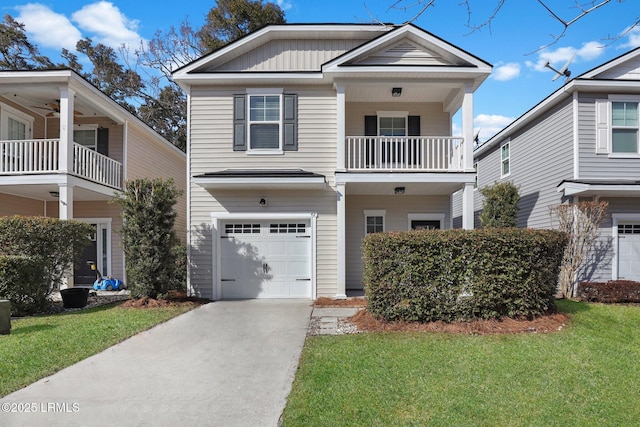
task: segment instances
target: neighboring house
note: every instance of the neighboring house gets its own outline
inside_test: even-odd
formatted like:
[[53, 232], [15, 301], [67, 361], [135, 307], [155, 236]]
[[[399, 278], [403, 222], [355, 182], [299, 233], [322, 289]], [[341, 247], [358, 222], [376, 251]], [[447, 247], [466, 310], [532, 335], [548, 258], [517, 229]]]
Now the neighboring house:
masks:
[[[417, 228], [451, 228], [451, 195], [462, 188], [466, 197], [463, 221], [466, 228], [473, 228], [473, 187], [475, 178], [472, 159], [473, 93], [491, 72], [491, 64], [415, 26], [314, 24], [267, 26], [176, 71], [173, 77], [188, 94], [189, 260], [189, 291], [206, 298], [315, 298], [321, 296], [344, 298], [348, 289], [363, 289], [361, 242], [366, 233]], [[452, 115], [462, 110], [462, 136], [452, 136]]]
[[[588, 264], [577, 280], [640, 279], [640, 51], [640, 47], [595, 68], [570, 81], [512, 123], [474, 152], [479, 188], [501, 181], [511, 181], [520, 187], [518, 227], [549, 228], [555, 227], [548, 207], [564, 203], [598, 200], [609, 202], [607, 215], [601, 226], [600, 235]], [[482, 198], [477, 190], [475, 200], [476, 212], [482, 208]], [[457, 196], [454, 203], [454, 211], [461, 212], [461, 196]]]
[[[178, 188], [186, 190], [186, 155], [72, 70], [48, 70], [44, 71], [0, 71], [0, 215], [20, 215], [43, 216], [84, 221], [95, 225], [92, 243], [75, 269], [73, 280], [68, 285], [90, 285], [95, 279], [95, 274], [86, 266], [86, 261], [94, 261], [103, 274], [124, 278], [124, 259], [119, 232], [121, 225], [121, 208], [108, 200], [123, 189], [123, 180], [145, 177], [173, 178]], [[178, 215], [176, 230], [181, 239], [185, 241], [186, 219], [186, 194], [180, 200], [176, 208]]]

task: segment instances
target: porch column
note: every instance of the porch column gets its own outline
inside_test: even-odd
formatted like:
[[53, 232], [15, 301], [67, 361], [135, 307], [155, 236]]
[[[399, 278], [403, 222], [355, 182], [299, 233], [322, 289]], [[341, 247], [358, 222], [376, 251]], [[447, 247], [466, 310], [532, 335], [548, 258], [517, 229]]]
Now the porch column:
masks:
[[469, 230], [474, 228], [474, 183], [466, 183], [463, 190], [462, 222], [463, 228]]
[[473, 88], [471, 84], [465, 84], [465, 92], [463, 96], [462, 111], [462, 129], [464, 140], [464, 152], [463, 154], [464, 158], [462, 167], [465, 171], [473, 171], [473, 139], [474, 135], [473, 124]]
[[336, 299], [346, 299], [346, 204], [345, 191], [346, 185], [343, 183], [336, 184], [337, 202], [337, 249], [336, 253], [337, 259], [337, 284]]
[[73, 148], [73, 122], [74, 100], [74, 91], [66, 86], [60, 88], [60, 130], [59, 163], [58, 168], [61, 172], [68, 173], [73, 172], [73, 161], [74, 157]]
[[342, 172], [346, 171], [345, 164], [345, 141], [346, 137], [345, 132], [345, 88], [343, 84], [336, 84], [336, 109], [337, 115], [336, 119], [337, 129], [337, 161], [336, 170]]
[[74, 186], [66, 184], [62, 184], [58, 186], [59, 190], [59, 219], [64, 220], [68, 220], [73, 219], [73, 194]]

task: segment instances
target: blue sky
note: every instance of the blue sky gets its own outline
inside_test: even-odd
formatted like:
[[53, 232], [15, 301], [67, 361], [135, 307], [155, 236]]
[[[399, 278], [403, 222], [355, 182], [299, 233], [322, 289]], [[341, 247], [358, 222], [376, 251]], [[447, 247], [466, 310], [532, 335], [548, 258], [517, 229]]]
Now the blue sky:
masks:
[[[551, 80], [555, 73], [543, 67], [547, 59], [558, 69], [574, 55], [569, 70], [576, 76], [633, 48], [640, 46], [640, 27], [627, 31], [629, 26], [640, 19], [640, 8], [637, 0], [613, 0], [569, 27], [563, 38], [543, 49], [539, 49], [555, 41], [552, 35], [561, 35], [563, 28], [536, 0], [508, 0], [489, 26], [473, 32], [470, 27], [481, 23], [492, 14], [498, 0], [469, 0], [471, 15], [459, 0], [437, 0], [413, 23], [494, 65], [494, 73], [475, 94], [475, 129], [481, 131], [480, 138], [485, 140], [561, 86], [565, 79]], [[213, 1], [191, 0], [183, 3], [163, 0], [147, 1], [82, 1], [76, 0], [37, 2], [4, 0], [0, 12], [9, 14], [25, 25], [31, 41], [35, 42], [43, 53], [54, 58], [63, 46], [74, 51], [75, 41], [85, 36], [114, 47], [127, 43], [134, 47], [151, 38], [157, 30], [167, 30], [187, 17], [194, 26], [201, 25], [206, 14], [214, 5]], [[361, 23], [377, 21], [399, 24], [412, 18], [419, 9], [389, 9], [397, 0], [276, 0], [286, 13], [288, 23], [328, 22], [333, 23]], [[580, 14], [574, 0], [548, 0], [555, 13], [568, 22]], [[403, 0], [397, 6], [415, 4], [421, 0]], [[577, 0], [584, 5], [590, 0]]]

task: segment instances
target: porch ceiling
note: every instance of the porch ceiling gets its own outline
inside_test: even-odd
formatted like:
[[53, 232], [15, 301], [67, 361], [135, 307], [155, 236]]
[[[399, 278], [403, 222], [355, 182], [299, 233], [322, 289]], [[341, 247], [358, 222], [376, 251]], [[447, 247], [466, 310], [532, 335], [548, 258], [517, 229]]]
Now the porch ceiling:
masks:
[[[391, 196], [410, 195], [450, 195], [463, 188], [465, 184], [474, 183], [475, 177], [473, 173], [395, 173], [336, 173], [336, 184], [345, 184], [346, 194], [371, 195], [387, 195]], [[403, 193], [399, 194], [395, 190], [403, 188]]]
[[[58, 192], [60, 187], [55, 183], [37, 183], [28, 185], [22, 184], [16, 184], [0, 185], [0, 193], [3, 193], [21, 197], [43, 201], [58, 201], [58, 197], [52, 196], [50, 192]], [[74, 186], [74, 201], [107, 201], [111, 199], [112, 194], [106, 194], [102, 192], [93, 191], [92, 189]]]
[[[462, 85], [458, 83], [429, 83], [425, 82], [419, 83], [411, 83], [399, 81], [393, 81], [373, 83], [351, 83], [345, 85], [345, 94], [346, 102], [395, 102], [399, 103], [416, 102], [420, 103], [431, 102], [436, 102], [440, 103], [454, 97], [456, 93], [462, 90]], [[392, 97], [392, 88], [402, 87], [402, 94], [398, 97]]]

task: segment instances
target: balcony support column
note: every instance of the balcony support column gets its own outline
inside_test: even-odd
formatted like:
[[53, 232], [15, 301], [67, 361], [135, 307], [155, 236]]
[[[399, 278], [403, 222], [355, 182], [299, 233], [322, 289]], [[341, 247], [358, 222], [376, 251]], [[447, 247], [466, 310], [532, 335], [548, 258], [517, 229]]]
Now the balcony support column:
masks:
[[61, 184], [58, 186], [59, 198], [59, 219], [64, 220], [68, 220], [73, 219], [74, 189], [73, 185], [65, 184]]
[[464, 147], [462, 168], [466, 171], [473, 171], [473, 139], [474, 135], [473, 124], [474, 115], [473, 106], [473, 88], [471, 84], [465, 84], [465, 91], [463, 96], [462, 111], [462, 129], [464, 140]]
[[345, 126], [345, 88], [343, 84], [336, 84], [336, 93], [337, 131], [337, 161], [336, 170], [340, 172], [346, 171], [345, 162], [345, 147], [346, 143]]
[[59, 171], [65, 173], [72, 173], [74, 156], [73, 151], [73, 122], [74, 100], [74, 91], [66, 86], [60, 87], [60, 134], [59, 157]]
[[337, 260], [337, 284], [336, 299], [346, 299], [346, 216], [346, 198], [345, 196], [346, 186], [345, 182], [336, 184], [337, 206], [337, 248], [336, 252]]
[[474, 183], [466, 183], [463, 190], [462, 213], [462, 224], [463, 228], [469, 230], [474, 229]]

